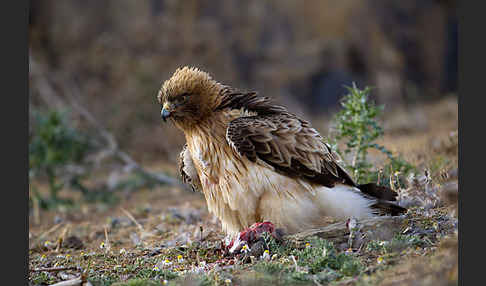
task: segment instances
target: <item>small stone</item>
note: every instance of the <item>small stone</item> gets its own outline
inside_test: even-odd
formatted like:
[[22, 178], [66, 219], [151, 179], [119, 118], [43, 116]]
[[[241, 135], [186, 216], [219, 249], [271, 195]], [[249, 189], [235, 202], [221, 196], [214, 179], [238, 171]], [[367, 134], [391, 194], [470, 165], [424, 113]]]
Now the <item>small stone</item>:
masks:
[[148, 255], [148, 256], [153, 257], [151, 256], [155, 256], [161, 253], [162, 248], [160, 247], [156, 247], [152, 249], [151, 249]]
[[137, 246], [141, 244], [142, 244], [142, 242], [139, 236], [134, 232], [133, 231], [130, 235], [130, 238], [135, 245]]
[[77, 236], [71, 235], [63, 241], [63, 247], [67, 248], [78, 249], [83, 249], [84, 247], [84, 245], [82, 241]]
[[57, 215], [54, 217], [54, 224], [58, 224], [64, 221], [65, 220], [61, 217]]

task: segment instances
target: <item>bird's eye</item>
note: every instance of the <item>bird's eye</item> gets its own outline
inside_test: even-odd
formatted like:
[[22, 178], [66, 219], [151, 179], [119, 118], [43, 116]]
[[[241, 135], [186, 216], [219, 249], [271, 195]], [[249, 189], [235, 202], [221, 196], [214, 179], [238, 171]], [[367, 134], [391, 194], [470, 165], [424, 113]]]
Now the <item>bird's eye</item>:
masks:
[[174, 98], [173, 102], [177, 105], [179, 105], [185, 102], [187, 99], [189, 95], [186, 93], [181, 95], [180, 95], [175, 98]]

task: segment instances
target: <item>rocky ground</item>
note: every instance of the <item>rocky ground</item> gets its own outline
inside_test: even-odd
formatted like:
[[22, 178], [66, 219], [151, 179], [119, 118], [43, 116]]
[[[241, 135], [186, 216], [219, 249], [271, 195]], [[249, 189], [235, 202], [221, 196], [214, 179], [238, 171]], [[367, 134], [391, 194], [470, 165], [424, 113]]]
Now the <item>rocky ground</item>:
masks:
[[[312, 236], [290, 237], [286, 236], [280, 241], [264, 234], [257, 244], [247, 245], [236, 254], [226, 255], [221, 243], [224, 238], [218, 220], [207, 212], [203, 195], [169, 187], [159, 187], [124, 193], [117, 204], [80, 203], [71, 208], [62, 208], [56, 211], [32, 210], [29, 219], [29, 285], [48, 285], [69, 280], [74, 285], [181, 285], [276, 285], [457, 285], [458, 274], [457, 209], [458, 185], [458, 151], [457, 98], [449, 98], [438, 102], [396, 110], [385, 118], [385, 137], [381, 143], [394, 152], [398, 152], [418, 169], [415, 175], [405, 178], [406, 186], [399, 190], [400, 204], [409, 207], [408, 213], [402, 217], [382, 222], [335, 222], [327, 230], [314, 232]], [[176, 168], [160, 162], [152, 162], [152, 169], [160, 169], [175, 174]]]

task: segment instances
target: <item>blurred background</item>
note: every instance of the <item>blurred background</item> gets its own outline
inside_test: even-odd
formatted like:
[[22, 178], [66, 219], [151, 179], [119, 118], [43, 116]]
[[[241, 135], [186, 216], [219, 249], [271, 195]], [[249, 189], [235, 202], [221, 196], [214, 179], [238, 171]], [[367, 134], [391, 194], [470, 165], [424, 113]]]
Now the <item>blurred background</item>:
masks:
[[[415, 107], [453, 97], [457, 91], [457, 30], [456, 1], [437, 0], [339, 1], [293, 1], [248, 1], [224, 0], [202, 1], [148, 0], [31, 1], [29, 37], [30, 71], [29, 122], [30, 178], [42, 181], [56, 192], [68, 184], [86, 193], [88, 189], [114, 189], [123, 174], [131, 170], [142, 170], [144, 166], [160, 174], [167, 173], [172, 177], [178, 176], [175, 164], [184, 141], [182, 133], [170, 124], [162, 124], [156, 94], [161, 85], [179, 67], [186, 65], [198, 67], [208, 72], [218, 81], [244, 90], [255, 90], [289, 107], [291, 111], [311, 121], [324, 136], [328, 135], [328, 123], [339, 107], [340, 99], [354, 82], [361, 88], [371, 86], [373, 100], [385, 106], [385, 115], [400, 107], [406, 116], [396, 114], [385, 122], [385, 129], [394, 122], [406, 129], [394, 128], [405, 132], [426, 131], [437, 123], [427, 121], [426, 111]], [[91, 178], [81, 185], [81, 178], [94, 174], [100, 177], [100, 182], [91, 182]], [[162, 177], [158, 181], [174, 183], [174, 179]], [[455, 105], [450, 105], [451, 115], [453, 121]], [[138, 185], [131, 180], [129, 185], [134, 188]], [[31, 192], [43, 188], [31, 186]]]
[[[360, 122], [384, 129], [371, 142], [382, 150], [371, 150], [363, 160], [369, 173], [378, 178], [366, 182], [383, 181], [398, 188], [402, 205], [422, 207], [417, 216], [429, 221], [427, 231], [417, 232], [419, 224], [405, 230], [415, 236], [425, 232], [434, 241], [448, 229], [457, 229], [457, 220], [429, 218], [436, 208], [457, 203], [458, 145], [457, 80], [458, 25], [455, 0], [308, 0], [304, 1], [170, 0], [44, 0], [30, 2], [29, 37], [29, 268], [75, 265], [98, 270], [88, 275], [100, 285], [134, 277], [143, 271], [127, 270], [130, 275], [124, 275], [105, 257], [111, 242], [117, 259], [122, 257], [120, 248], [134, 255], [122, 265], [135, 265], [140, 257], [146, 257], [139, 246], [160, 251], [160, 247], [185, 244], [200, 239], [217, 242], [223, 238], [218, 220], [208, 212], [203, 194], [184, 190], [180, 182], [177, 160], [185, 140], [182, 133], [171, 124], [162, 122], [156, 96], [161, 85], [179, 66], [194, 66], [210, 73], [217, 81], [240, 89], [257, 91], [306, 119], [325, 137], [333, 139], [336, 123], [339, 115], [350, 111], [339, 104], [348, 91], [344, 86], [371, 87], [371, 100], [385, 108], [370, 122], [370, 114], [379, 109], [372, 106], [365, 114]], [[402, 277], [402, 273], [413, 276], [408, 284], [402, 281], [384, 285], [457, 285], [457, 235], [451, 253], [436, 258], [438, 263], [429, 263], [423, 255], [413, 254], [412, 268], [389, 274], [390, 278]], [[28, 279], [36, 285], [45, 285], [62, 280], [57, 273], [31, 272]], [[421, 284], [415, 276], [431, 272], [432, 278]], [[105, 254], [87, 259], [84, 254], [92, 251]], [[72, 261], [68, 263], [58, 252], [71, 254]], [[154, 275], [151, 262], [144, 266]], [[365, 265], [376, 264], [374, 255]], [[455, 279], [455, 283], [437, 283], [448, 279]], [[357, 133], [352, 130], [346, 133], [351, 137]], [[107, 281], [109, 274], [117, 279]], [[360, 100], [356, 107], [368, 102]], [[345, 162], [355, 162], [343, 156]]]
[[353, 1], [306, 1], [304, 6], [300, 1], [249, 1], [244, 3], [234, 0], [192, 1], [158, 0], [132, 1], [128, 0], [84, 1], [31, 1], [30, 14], [30, 59], [37, 65], [35, 73], [31, 67], [29, 104], [34, 108], [49, 105], [56, 107], [57, 102], [47, 102], [41, 93], [48, 93], [36, 77], [36, 72], [47, 78], [53, 89], [62, 97], [76, 86], [80, 101], [118, 140], [120, 145], [133, 156], [141, 160], [153, 158], [175, 161], [177, 154], [173, 154], [172, 148], [181, 146], [184, 138], [170, 126], [161, 125], [155, 95], [161, 84], [179, 67], [185, 65], [196, 66], [207, 71], [220, 82], [248, 90], [257, 90], [260, 94], [272, 97], [306, 118], [329, 115], [338, 105], [339, 99], [345, 92], [344, 85], [350, 86], [353, 81], [360, 86], [374, 86], [373, 97], [388, 108], [401, 104], [410, 104], [438, 98], [457, 91], [457, 19], [454, 1], [427, 0]]

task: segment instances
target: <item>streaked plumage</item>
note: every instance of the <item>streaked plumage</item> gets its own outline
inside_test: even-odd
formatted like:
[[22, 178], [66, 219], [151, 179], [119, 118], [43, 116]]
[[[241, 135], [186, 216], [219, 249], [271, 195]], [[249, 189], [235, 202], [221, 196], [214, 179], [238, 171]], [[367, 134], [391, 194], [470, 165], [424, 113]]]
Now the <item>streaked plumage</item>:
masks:
[[179, 171], [183, 182], [190, 185], [193, 191], [201, 191], [202, 188], [197, 171], [192, 159], [190, 151], [187, 148], [187, 144], [185, 144], [179, 158]]
[[391, 190], [371, 184], [357, 185], [339, 164], [338, 159], [317, 131], [306, 121], [287, 111], [285, 107], [274, 105], [268, 98], [258, 96], [253, 92], [242, 92], [214, 81], [208, 74], [197, 69], [185, 67], [176, 71], [172, 77], [163, 84], [157, 99], [163, 106], [163, 118], [171, 118], [175, 125], [184, 132], [187, 143], [179, 158], [182, 180], [204, 194], [209, 210], [221, 220], [224, 231], [230, 234], [237, 233], [255, 222], [270, 221], [288, 233], [324, 225], [326, 215], [344, 219], [351, 217], [362, 218], [380, 214], [399, 214], [406, 210], [388, 201], [394, 201], [397, 194]]

